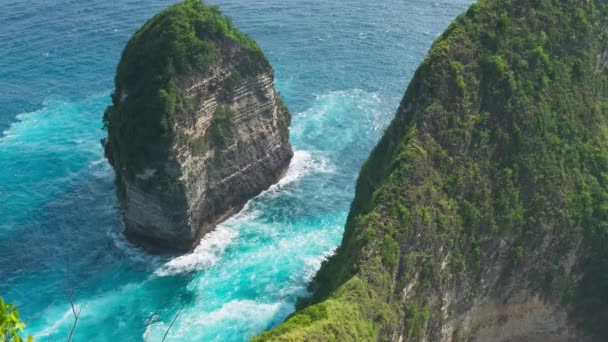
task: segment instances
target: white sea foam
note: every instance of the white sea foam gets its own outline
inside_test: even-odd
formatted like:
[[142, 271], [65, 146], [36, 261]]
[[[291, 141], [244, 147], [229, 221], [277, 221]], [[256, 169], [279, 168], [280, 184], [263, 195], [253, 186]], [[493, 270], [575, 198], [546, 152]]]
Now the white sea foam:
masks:
[[[222, 224], [218, 225], [214, 231], [206, 235], [192, 253], [177, 257], [167, 262], [154, 272], [159, 276], [168, 276], [181, 273], [202, 270], [217, 264], [220, 260], [226, 249], [238, 236], [238, 230], [241, 225], [254, 219], [259, 216], [260, 212], [249, 210], [250, 200], [239, 213]], [[258, 196], [258, 197], [270, 194], [277, 194], [287, 185], [296, 181], [305, 175], [315, 172], [333, 172], [334, 168], [330, 166], [326, 158], [313, 158], [313, 152], [309, 151], [295, 151], [289, 167], [285, 175], [280, 181]]]
[[92, 167], [103, 163], [107, 160], [104, 158], [98, 158], [100, 159], [93, 160], [89, 162], [89, 166]]
[[169, 276], [181, 273], [202, 270], [217, 264], [226, 249], [238, 235], [238, 228], [242, 222], [246, 222], [260, 215], [259, 211], [249, 210], [249, 203], [247, 203], [240, 213], [217, 226], [215, 230], [205, 236], [192, 253], [180, 256], [170, 260], [155, 271], [155, 274], [159, 276]]
[[279, 187], [284, 186], [291, 183], [302, 177], [303, 174], [310, 170], [313, 165], [313, 160], [311, 151], [295, 151], [293, 157], [286, 173], [283, 178], [281, 178], [277, 184]]
[[312, 256], [304, 258], [304, 264], [306, 265], [305, 270], [303, 276], [305, 283], [309, 283], [314, 277], [321, 266], [322, 262], [326, 259], [326, 254], [312, 257]]
[[[73, 313], [70, 307], [62, 316], [50, 325], [38, 333], [34, 335], [35, 340], [42, 340], [42, 337], [47, 337], [55, 333], [63, 324], [69, 322], [67, 321], [73, 320]], [[76, 305], [75, 307], [77, 311], [80, 310], [80, 307]]]
[[154, 338], [154, 331], [159, 331], [164, 327], [164, 323], [160, 322], [153, 322], [155, 323], [150, 323], [147, 325], [145, 330], [142, 336], [143, 341], [155, 341], [159, 339]]
[[263, 320], [263, 318], [273, 315], [285, 305], [280, 302], [268, 304], [256, 302], [251, 300], [235, 300], [227, 303], [218, 310], [208, 313], [202, 314], [197, 317], [192, 317], [191, 322], [196, 325], [207, 326], [212, 326], [227, 320], [239, 320], [243, 318], [248, 318], [257, 317], [258, 320]]
[[220, 225], [212, 232], [206, 235], [192, 253], [177, 257], [169, 261], [154, 272], [159, 276], [169, 276], [185, 272], [195, 271], [204, 269], [214, 265], [220, 260], [221, 256], [233, 240], [238, 236], [238, 232], [225, 226]]
[[316, 151], [296, 150], [286, 173], [279, 181], [262, 194], [276, 192], [289, 184], [293, 183], [307, 175], [315, 173], [331, 173], [335, 172], [335, 169], [328, 159], [321, 156], [321, 152]]
[[32, 123], [28, 123], [33, 126], [35, 122], [34, 118], [36, 114], [40, 113], [46, 109], [46, 108], [40, 110], [28, 113], [22, 113], [15, 116], [16, 120], [11, 123], [8, 128], [3, 131], [0, 137], [0, 142], [5, 141], [10, 141], [18, 137], [18, 131], [23, 128], [25, 119], [30, 118], [31, 122]]
[[[198, 310], [188, 309], [182, 313], [177, 324], [173, 326], [169, 338], [170, 341], [188, 340], [198, 340], [204, 338], [203, 334], [208, 333], [208, 328], [214, 328], [222, 324], [230, 324], [231, 321], [244, 331], [249, 331], [253, 332], [263, 330], [272, 318], [278, 315], [285, 316], [293, 310], [293, 305], [284, 302], [262, 303], [250, 300], [234, 300], [225, 304], [218, 309], [210, 312], [202, 312]], [[169, 326], [170, 322], [157, 322], [149, 323], [143, 335], [143, 341], [158, 341], [164, 334]], [[169, 320], [173, 318], [165, 318]]]
[[359, 89], [349, 89], [351, 90], [333, 91], [315, 95], [316, 99], [311, 107], [295, 115], [294, 123], [290, 129], [291, 135], [294, 141], [301, 148], [309, 150], [323, 149], [330, 153], [345, 150], [358, 145], [371, 145], [381, 134], [388, 121], [395, 109], [384, 106], [385, 101], [376, 92], [369, 92]]

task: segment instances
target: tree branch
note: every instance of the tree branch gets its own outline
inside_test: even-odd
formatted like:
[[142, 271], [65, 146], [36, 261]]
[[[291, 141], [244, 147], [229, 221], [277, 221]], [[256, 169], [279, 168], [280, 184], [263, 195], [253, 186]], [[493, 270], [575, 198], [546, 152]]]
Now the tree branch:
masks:
[[[185, 306], [185, 301], [182, 300], [182, 302], [178, 311], [174, 317], [172, 321], [166, 331], [161, 342], [164, 342], [167, 337], [169, 333], [169, 332], [181, 313]], [[198, 285], [201, 279], [201, 277], [200, 276], [194, 286], [195, 290], [198, 288]]]
[[74, 322], [71, 329], [68, 337], [67, 342], [70, 342], [72, 338], [74, 332], [81, 312], [81, 308], [79, 307], [77, 313], [76, 308], [73, 299], [73, 292], [71, 288], [69, 290], [69, 299], [71, 307], [72, 312], [74, 316]]
[[161, 342], [164, 342], [166, 338], [167, 337], [170, 330], [179, 316], [184, 307], [184, 304], [182, 304], [180, 308], [174, 317], [168, 328], [165, 333]]
[[74, 317], [74, 321], [69, 333], [68, 337], [67, 342], [71, 341], [79, 319], [81, 312], [82, 308], [80, 307], [76, 311], [76, 306], [73, 299], [73, 289], [71, 281], [70, 262], [68, 257], [66, 265], [66, 293], [68, 296], [72, 313]]

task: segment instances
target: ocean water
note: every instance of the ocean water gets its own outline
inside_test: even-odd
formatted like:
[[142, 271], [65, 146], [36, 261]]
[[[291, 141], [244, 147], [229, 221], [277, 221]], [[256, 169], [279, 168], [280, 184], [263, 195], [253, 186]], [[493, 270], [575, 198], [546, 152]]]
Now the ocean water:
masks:
[[76, 341], [160, 341], [178, 312], [166, 341], [243, 341], [280, 323], [293, 310], [296, 297], [306, 294], [306, 286], [324, 258], [339, 245], [359, 168], [390, 121], [410, 78], [432, 43], [454, 17], [465, 10], [472, 0], [427, 1], [423, 0], [347, 1], [311, 0], [215, 0], [241, 29], [259, 42], [276, 70], [276, 84], [294, 116], [290, 134], [296, 154], [286, 176], [276, 185], [253, 200], [243, 210], [206, 237], [192, 254], [172, 257], [149, 256], [130, 246], [120, 233], [123, 228], [115, 196], [112, 170], [103, 158], [99, 141], [103, 136], [101, 117], [113, 85], [113, 74], [122, 49], [130, 35], [153, 14], [175, 1], [162, 0], [88, 1], [65, 0], [0, 0], [0, 219], [0, 296], [18, 305], [29, 332], [39, 341], [65, 341], [73, 322], [69, 301], [70, 295], [81, 314], [74, 335]]

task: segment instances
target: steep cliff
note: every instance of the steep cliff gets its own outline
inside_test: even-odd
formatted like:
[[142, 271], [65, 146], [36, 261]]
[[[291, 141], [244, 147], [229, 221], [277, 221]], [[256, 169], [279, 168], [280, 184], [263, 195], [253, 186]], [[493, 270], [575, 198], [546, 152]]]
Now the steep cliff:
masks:
[[412, 80], [395, 117], [361, 171], [341, 247], [323, 264], [312, 285], [313, 298], [299, 303], [299, 310], [279, 327], [254, 339], [285, 341], [351, 341], [374, 340], [413, 341], [608, 341], [608, 204], [608, 54], [607, 3], [602, 0], [479, 0], [438, 38]]
[[109, 137], [103, 141], [106, 156], [115, 170], [118, 196], [123, 210], [127, 236], [155, 243], [161, 246], [186, 251], [219, 222], [237, 211], [250, 199], [277, 181], [288, 165], [293, 153], [289, 141], [290, 115], [275, 90], [273, 70], [257, 44], [238, 31], [218, 9], [196, 0], [189, 0], [170, 7], [151, 19], [129, 40], [118, 66], [112, 103], [103, 116]]

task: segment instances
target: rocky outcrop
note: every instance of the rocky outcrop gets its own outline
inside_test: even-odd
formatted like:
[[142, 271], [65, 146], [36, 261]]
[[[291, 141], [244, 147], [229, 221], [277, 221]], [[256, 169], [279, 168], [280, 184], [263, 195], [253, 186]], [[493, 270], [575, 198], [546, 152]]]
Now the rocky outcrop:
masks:
[[393, 120], [361, 171], [342, 243], [333, 256], [324, 262], [311, 287], [315, 295], [300, 302], [298, 311], [279, 327], [254, 339], [262, 341], [608, 341], [608, 218], [608, 66], [605, 52], [608, 45], [608, 7], [605, 1], [553, 0], [479, 0], [438, 38], [414, 76]]
[[109, 138], [105, 141], [106, 155], [116, 171], [118, 194], [123, 211], [127, 236], [140, 241], [144, 240], [163, 247], [186, 251], [192, 248], [203, 235], [211, 231], [215, 225], [240, 210], [245, 203], [278, 180], [287, 167], [293, 154], [289, 141], [290, 115], [275, 90], [273, 70], [257, 45], [235, 29], [227, 18], [215, 8], [206, 6], [198, 1], [187, 1], [171, 7], [149, 21], [128, 43], [118, 68], [113, 104], [106, 112], [105, 119]]

